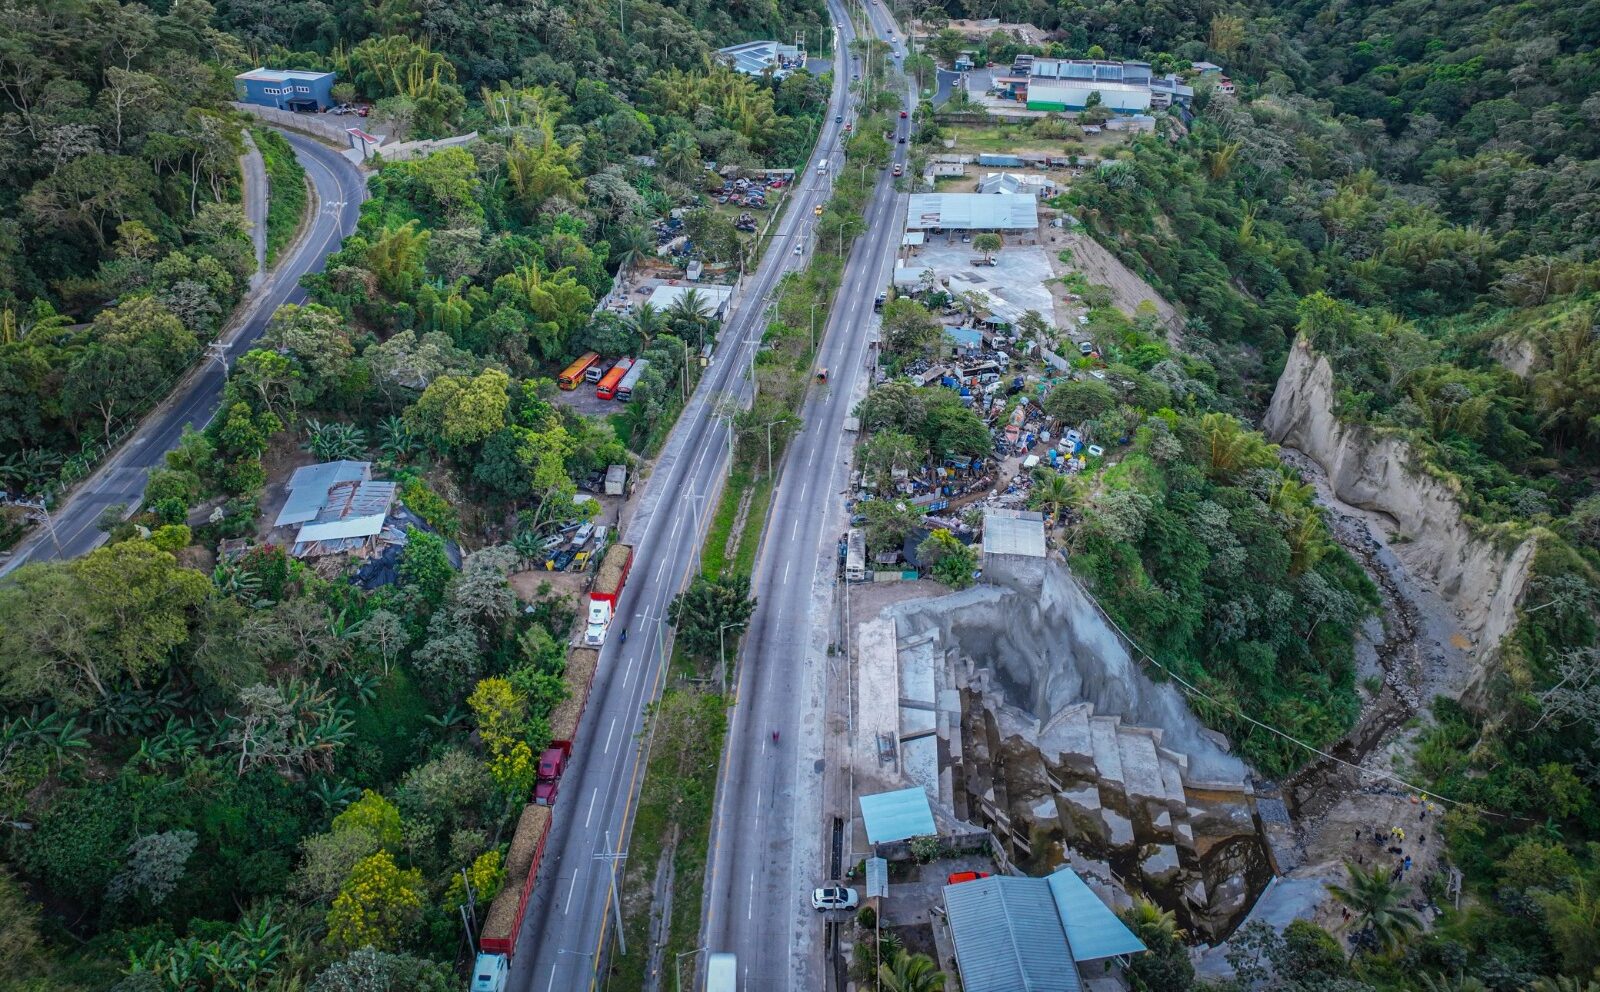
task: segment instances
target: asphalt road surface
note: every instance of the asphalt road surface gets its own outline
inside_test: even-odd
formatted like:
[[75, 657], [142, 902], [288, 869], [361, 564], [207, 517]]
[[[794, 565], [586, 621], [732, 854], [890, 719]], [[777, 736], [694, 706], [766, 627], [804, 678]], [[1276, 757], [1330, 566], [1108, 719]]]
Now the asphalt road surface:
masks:
[[[131, 507], [141, 500], [149, 471], [164, 464], [164, 455], [176, 446], [185, 427], [201, 428], [211, 420], [219, 405], [226, 376], [218, 362], [208, 359], [182, 381], [126, 442], [53, 513], [53, 535], [41, 528], [17, 550], [0, 574], [25, 562], [78, 557], [102, 543], [105, 537], [95, 524], [106, 507], [121, 504]], [[230, 361], [246, 352], [262, 333], [279, 304], [304, 302], [305, 294], [298, 284], [303, 274], [321, 271], [327, 256], [338, 249], [343, 237], [354, 230], [365, 191], [365, 180], [357, 168], [340, 154], [310, 138], [284, 131], [320, 201], [320, 211], [292, 251], [257, 290], [242, 324], [227, 341], [226, 354]]]
[[[827, 652], [831, 623], [827, 608], [836, 567], [836, 545], [845, 514], [840, 493], [846, 488], [854, 435], [846, 433], [846, 420], [865, 387], [876, 329], [873, 298], [888, 284], [902, 233], [906, 198], [895, 193], [889, 172], [883, 172], [866, 209], [867, 230], [850, 255], [817, 364], [831, 370], [828, 386], [812, 389], [803, 412], [804, 427], [787, 452], [753, 583], [759, 602], [743, 652], [714, 825], [703, 946], [709, 951], [737, 954], [741, 989], [756, 992], [829, 989], [823, 958], [823, 921], [810, 905], [811, 890], [829, 880], [822, 805], [824, 708], [829, 682], [839, 677]], [[904, 36], [893, 28], [876, 3], [867, 5], [875, 32], [904, 51]], [[894, 161], [905, 161], [906, 146], [896, 145]]]
[[[602, 856], [625, 851], [644, 768], [644, 709], [660, 692], [669, 634], [664, 618], [669, 603], [698, 569], [698, 553], [726, 469], [728, 436], [721, 410], [726, 400], [748, 396], [748, 371], [763, 330], [765, 305], [782, 275], [808, 263], [815, 220], [813, 206], [824, 203], [843, 159], [835, 116], [846, 114], [848, 76], [838, 74], [817, 148], [773, 232], [761, 263], [738, 290], [736, 310], [720, 334], [713, 361], [684, 410], [654, 468], [624, 540], [635, 547], [635, 562], [600, 662], [563, 781], [535, 888], [526, 911], [508, 985], [517, 992], [560, 992], [596, 988], [612, 907], [610, 881], [613, 862]], [[830, 178], [818, 177], [817, 163], [830, 161]], [[679, 892], [676, 898], [699, 899], [699, 892]], [[646, 948], [628, 947], [629, 954], [649, 953]]]

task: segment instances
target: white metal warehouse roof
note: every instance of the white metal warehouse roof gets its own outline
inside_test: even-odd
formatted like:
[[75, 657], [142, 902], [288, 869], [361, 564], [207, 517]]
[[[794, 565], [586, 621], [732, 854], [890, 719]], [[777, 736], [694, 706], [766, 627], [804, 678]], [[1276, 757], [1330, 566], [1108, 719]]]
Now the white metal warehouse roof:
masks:
[[932, 193], [911, 195], [907, 213], [906, 227], [910, 230], [942, 229], [984, 231], [1012, 231], [1035, 230], [1038, 224], [1037, 201], [1033, 196], [1021, 194]]

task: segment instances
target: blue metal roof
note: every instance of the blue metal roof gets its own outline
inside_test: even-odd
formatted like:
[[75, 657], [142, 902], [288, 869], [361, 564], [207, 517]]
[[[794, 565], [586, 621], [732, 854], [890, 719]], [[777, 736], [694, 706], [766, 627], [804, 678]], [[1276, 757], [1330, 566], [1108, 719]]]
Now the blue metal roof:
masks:
[[1079, 963], [1144, 952], [1146, 947], [1070, 868], [1063, 868], [1046, 879], [1060, 918], [1063, 922], [1074, 960]]
[[1077, 964], [1146, 951], [1145, 947], [1069, 867], [1065, 867], [1047, 878], [996, 876], [943, 887], [943, 894], [963, 989], [967, 992], [1078, 992], [1082, 987]]
[[947, 915], [955, 947], [963, 992], [1079, 992], [1082, 986], [1050, 889], [1042, 879], [997, 876], [946, 886], [943, 891]]
[[874, 844], [886, 843], [935, 834], [936, 830], [926, 792], [920, 786], [899, 791], [859, 797], [862, 814], [869, 841]]

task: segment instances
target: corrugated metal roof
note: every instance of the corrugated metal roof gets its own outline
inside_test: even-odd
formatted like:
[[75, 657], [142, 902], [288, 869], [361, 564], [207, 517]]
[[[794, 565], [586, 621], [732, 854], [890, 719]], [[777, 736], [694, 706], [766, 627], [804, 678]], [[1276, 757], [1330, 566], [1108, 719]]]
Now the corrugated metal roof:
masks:
[[1072, 869], [1064, 868], [1046, 879], [1060, 918], [1063, 922], [1074, 961], [1081, 963], [1144, 952], [1146, 947], [1084, 882]]
[[1038, 512], [998, 509], [988, 509], [984, 517], [983, 550], [985, 554], [1015, 555], [1035, 557], [1044, 557], [1046, 553], [1043, 516]]
[[1033, 196], [1021, 194], [932, 193], [911, 195], [907, 213], [906, 229], [1000, 230], [1033, 230], [1038, 226], [1037, 201]]
[[935, 834], [936, 830], [926, 792], [921, 788], [910, 788], [893, 792], [860, 796], [860, 804], [864, 823], [870, 844], [886, 843]]
[[866, 871], [866, 896], [870, 898], [888, 896], [888, 863], [885, 858], [877, 857], [867, 858], [865, 863]]
[[341, 482], [368, 480], [371, 475], [371, 463], [345, 460], [304, 466], [295, 471], [285, 487], [290, 495], [275, 521], [274, 528], [313, 520], [327, 500], [330, 487]]
[[296, 538], [297, 545], [351, 538], [359, 538], [375, 536], [382, 531], [385, 514], [376, 514], [367, 516], [349, 518], [323, 523], [308, 523], [301, 528]]
[[995, 876], [943, 887], [943, 894], [964, 992], [1078, 992], [1082, 987], [1050, 888], [1042, 879]]

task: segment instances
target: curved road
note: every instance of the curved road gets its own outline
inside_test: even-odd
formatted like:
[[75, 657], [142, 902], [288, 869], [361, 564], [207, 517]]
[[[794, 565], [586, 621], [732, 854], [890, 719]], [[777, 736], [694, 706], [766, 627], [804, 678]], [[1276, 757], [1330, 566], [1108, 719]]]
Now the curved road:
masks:
[[[122, 504], [132, 507], [141, 500], [149, 471], [164, 464], [164, 455], [176, 446], [185, 427], [201, 428], [211, 420], [219, 405], [226, 376], [217, 362], [208, 357], [202, 365], [191, 371], [98, 470], [80, 484], [53, 514], [54, 539], [42, 529], [20, 546], [0, 574], [28, 561], [71, 558], [87, 553], [105, 540], [95, 523], [106, 507]], [[354, 230], [365, 195], [365, 179], [355, 165], [335, 151], [310, 138], [284, 131], [320, 202], [319, 211], [292, 249], [247, 301], [242, 322], [236, 319], [224, 349], [229, 361], [245, 353], [262, 334], [275, 310], [284, 303], [304, 303], [305, 293], [298, 283], [304, 274], [320, 272], [328, 256], [338, 249], [343, 238]]]

